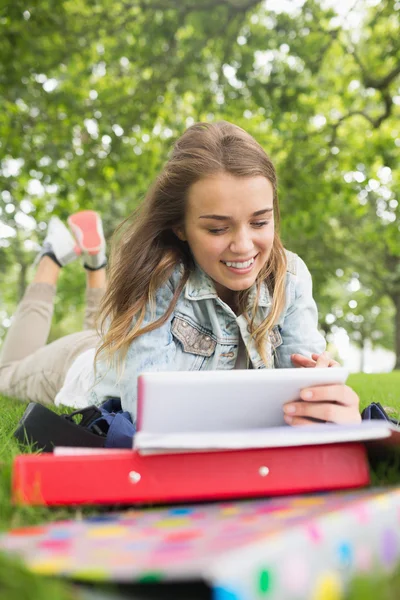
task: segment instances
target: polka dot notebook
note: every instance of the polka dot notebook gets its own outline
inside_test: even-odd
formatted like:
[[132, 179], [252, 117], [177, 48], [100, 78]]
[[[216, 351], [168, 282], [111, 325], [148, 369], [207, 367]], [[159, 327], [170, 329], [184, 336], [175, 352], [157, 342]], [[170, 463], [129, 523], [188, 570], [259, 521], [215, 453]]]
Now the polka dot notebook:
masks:
[[213, 588], [213, 597], [218, 600], [306, 598], [311, 599], [341, 598], [346, 580], [356, 572], [369, 571], [378, 565], [390, 570], [400, 558], [400, 489], [392, 489], [281, 498], [148, 509], [137, 509], [116, 513], [105, 513], [82, 520], [70, 520], [12, 530], [0, 538], [0, 549], [20, 555], [29, 568], [39, 573], [71, 577], [78, 580], [131, 582], [203, 580]]

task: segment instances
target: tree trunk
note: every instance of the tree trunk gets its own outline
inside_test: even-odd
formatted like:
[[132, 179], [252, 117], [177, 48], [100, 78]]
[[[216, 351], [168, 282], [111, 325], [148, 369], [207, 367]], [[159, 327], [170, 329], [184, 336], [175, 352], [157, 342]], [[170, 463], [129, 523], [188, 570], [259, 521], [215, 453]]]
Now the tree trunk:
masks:
[[360, 349], [360, 372], [363, 373], [365, 372], [366, 352], [366, 346], [367, 340], [368, 339], [364, 338], [361, 340]]
[[395, 364], [394, 369], [400, 370], [400, 292], [392, 297], [395, 307], [395, 348], [396, 360]]

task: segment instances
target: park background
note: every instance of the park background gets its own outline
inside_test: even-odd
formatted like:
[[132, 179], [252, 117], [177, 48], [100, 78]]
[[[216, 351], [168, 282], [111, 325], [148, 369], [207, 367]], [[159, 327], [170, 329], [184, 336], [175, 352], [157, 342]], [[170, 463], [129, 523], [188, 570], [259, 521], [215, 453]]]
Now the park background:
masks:
[[[400, 148], [400, 0], [12, 0], [0, 1], [0, 346], [17, 304], [32, 276], [32, 263], [52, 213], [65, 220], [71, 212], [90, 207], [101, 212], [108, 240], [117, 224], [139, 204], [177, 137], [195, 121], [231, 120], [251, 132], [272, 157], [278, 169], [283, 243], [303, 257], [312, 272], [321, 328], [355, 370], [400, 370], [400, 234], [399, 230]], [[32, 509], [13, 505], [10, 500], [12, 459], [22, 451], [11, 435], [26, 406], [0, 397], [0, 531], [50, 520], [82, 517], [82, 510]], [[0, 595], [8, 600], [69, 600], [78, 595], [57, 581], [48, 580], [22, 569], [16, 562], [0, 556]], [[51, 339], [78, 329], [82, 323], [84, 272], [76, 262], [62, 272]], [[361, 397], [362, 407], [375, 400], [400, 412], [399, 373], [351, 376], [350, 383]], [[399, 595], [400, 567], [392, 577], [375, 572], [354, 584], [347, 600], [391, 600]], [[398, 469], [373, 473], [373, 485], [398, 484]], [[345, 354], [349, 339], [360, 351]]]
[[[4, 337], [13, 313], [31, 277], [31, 266], [52, 213], [63, 219], [76, 210], [92, 208], [101, 212], [108, 240], [116, 226], [138, 205], [167, 156], [175, 139], [193, 122], [227, 119], [252, 133], [272, 158], [278, 170], [283, 243], [301, 256], [312, 271], [321, 327], [338, 357], [353, 370], [386, 371], [400, 367], [400, 210], [400, 0], [206, 0], [17, 0], [0, 2], [0, 340]], [[51, 339], [79, 329], [82, 321], [84, 274], [78, 263], [66, 268], [61, 279]]]

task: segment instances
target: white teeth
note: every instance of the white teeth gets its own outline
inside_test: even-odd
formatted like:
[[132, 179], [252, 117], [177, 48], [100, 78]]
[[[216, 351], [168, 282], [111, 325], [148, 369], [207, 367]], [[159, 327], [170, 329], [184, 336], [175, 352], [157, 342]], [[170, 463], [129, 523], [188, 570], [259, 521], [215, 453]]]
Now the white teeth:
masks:
[[239, 269], [242, 269], [247, 268], [254, 263], [254, 258], [253, 258], [248, 261], [244, 262], [232, 262], [224, 261], [227, 266]]

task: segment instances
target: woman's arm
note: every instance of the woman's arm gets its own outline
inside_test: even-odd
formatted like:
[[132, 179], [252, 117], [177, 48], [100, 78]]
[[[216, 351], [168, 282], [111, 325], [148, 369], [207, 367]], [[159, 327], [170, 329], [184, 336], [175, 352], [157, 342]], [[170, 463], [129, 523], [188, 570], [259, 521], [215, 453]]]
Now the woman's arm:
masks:
[[276, 367], [281, 368], [288, 368], [293, 367], [292, 356], [298, 354], [308, 357], [313, 353], [321, 354], [325, 350], [326, 344], [324, 338], [318, 330], [318, 314], [317, 307], [312, 294], [312, 280], [311, 275], [303, 260], [297, 257], [296, 265], [297, 269], [294, 286], [290, 287], [288, 291], [290, 295], [287, 299], [287, 306], [283, 321], [280, 325], [280, 331], [282, 339], [282, 344], [276, 348]]
[[[318, 330], [318, 317], [317, 308], [312, 295], [312, 281], [311, 276], [304, 262], [298, 257], [297, 266], [297, 279], [294, 291], [283, 322], [281, 332], [283, 343], [277, 349], [278, 367], [333, 367], [340, 365], [325, 352], [325, 340]], [[288, 403], [284, 406], [285, 420], [290, 425], [304, 425], [313, 423], [315, 419], [335, 423], [359, 423], [361, 419], [359, 408], [359, 397], [348, 385], [331, 385], [329, 386], [318, 386], [301, 390], [301, 401]]]

